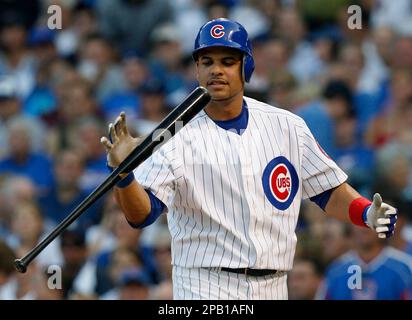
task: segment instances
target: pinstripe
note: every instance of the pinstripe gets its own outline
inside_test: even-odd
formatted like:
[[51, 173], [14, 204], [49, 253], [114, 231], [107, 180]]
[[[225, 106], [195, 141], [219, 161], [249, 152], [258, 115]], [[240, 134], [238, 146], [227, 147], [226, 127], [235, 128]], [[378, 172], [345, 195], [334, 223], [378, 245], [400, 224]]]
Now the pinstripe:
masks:
[[180, 273], [182, 281], [181, 283], [183, 294], [183, 300], [187, 299], [186, 298], [186, 291], [184, 287], [185, 279], [184, 281], [183, 274], [183, 268], [180, 268], [180, 272], [182, 273]]
[[227, 298], [229, 301], [230, 297], [231, 287], [230, 276], [230, 272], [228, 272], [227, 275], [227, 288], [226, 286], [227, 290]]
[[199, 291], [199, 298], [200, 300], [202, 296], [201, 285], [201, 270], [200, 268], [196, 268], [198, 269], [198, 275]]
[[275, 287], [273, 278], [272, 276], [270, 283], [269, 291], [270, 293], [270, 299], [273, 300], [274, 300], [274, 289]]
[[[195, 217], [195, 212], [194, 210], [190, 210], [192, 211], [192, 219], [194, 223], [190, 233], [189, 246], [189, 247], [186, 253], [186, 261], [185, 265], [189, 265], [187, 263], [188, 256], [189, 258], [190, 251], [192, 244], [193, 239], [192, 235], [197, 223]], [[191, 197], [191, 203], [193, 204], [195, 203], [194, 198], [194, 192], [195, 192], [194, 188], [192, 188]], [[196, 180], [196, 169], [194, 165], [193, 168], [193, 180]], [[191, 148], [192, 158], [194, 158], [193, 147], [192, 150]], [[193, 262], [192, 264], [193, 266], [196, 254], [196, 253], [193, 256]]]
[[268, 300], [267, 295], [269, 287], [268, 276], [264, 276], [263, 278], [265, 282], [264, 291], [264, 296], [265, 298], [263, 299]]
[[[261, 237], [265, 240], [266, 246], [266, 250], [270, 250], [270, 246], [266, 239], [265, 232], [264, 234], [265, 226], [265, 222], [266, 220], [264, 216], [266, 212], [268, 212], [267, 206], [267, 202], [265, 200], [265, 196], [263, 193], [261, 194], [263, 205], [264, 203], [264, 212], [261, 214], [263, 215], [262, 232]], [[267, 148], [263, 148], [265, 157], [263, 163], [261, 163], [261, 168], [263, 169], [264, 168], [266, 163], [270, 160], [267, 154], [266, 149]], [[262, 135], [260, 129], [258, 132], [262, 146], [265, 146]], [[255, 123], [256, 127], [259, 127], [254, 117], [251, 114], [250, 119], [253, 119], [254, 123]], [[264, 265], [263, 263], [263, 259], [264, 255], [262, 254], [261, 258], [260, 265]], [[255, 191], [258, 184], [255, 180]], [[255, 193], [258, 194], [258, 192]]]
[[[208, 248], [210, 243], [209, 236], [211, 235], [212, 227], [212, 218], [210, 215], [209, 220], [209, 226], [210, 228], [207, 234], [207, 239], [206, 248], [203, 253], [203, 256], [201, 261], [201, 265], [204, 265], [204, 259], [206, 255], [207, 249]], [[205, 186], [206, 182], [204, 170], [204, 166], [201, 166], [202, 174], [202, 180], [204, 191], [206, 188]], [[208, 205], [208, 201], [205, 201], [206, 206], [208, 211], [211, 212], [211, 211]], [[200, 242], [200, 237], [201, 233], [199, 233], [199, 239], [198, 248], [199, 248], [201, 241]], [[203, 214], [201, 218], [202, 220], [202, 232], [203, 230]], [[210, 284], [209, 286], [209, 297], [210, 295]], [[199, 122], [198, 125], [201, 130]], [[204, 141], [205, 147], [206, 149], [206, 144]], [[203, 136], [202, 134], [202, 138], [204, 142]]]
[[247, 288], [247, 290], [246, 295], [247, 299], [251, 299], [250, 290], [250, 284], [248, 280], [247, 276], [245, 277], [245, 281]]
[[[291, 135], [292, 133], [288, 119], [286, 117], [287, 128], [288, 126], [289, 144], [289, 157], [290, 161], [297, 158], [292, 155], [292, 151], [300, 148], [296, 141], [297, 146], [293, 146], [292, 143]], [[284, 266], [283, 270], [286, 270], [288, 265], [290, 265], [291, 260], [291, 256], [293, 252], [294, 248], [293, 243], [293, 238], [291, 237], [287, 237], [286, 242], [290, 241], [290, 247], [291, 249], [286, 251], [286, 253], [290, 256], [287, 260], [287, 265]], [[290, 216], [286, 214], [286, 218], [288, 226], [289, 234], [294, 234], [294, 230], [291, 229], [290, 220]], [[296, 209], [295, 205], [297, 205], [295, 201], [290, 205], [295, 207], [292, 211], [293, 212], [299, 212], [299, 208]]]
[[[214, 179], [213, 176], [212, 168], [210, 166], [211, 178], [212, 188], [213, 202], [217, 218], [219, 219], [219, 222], [217, 234], [219, 234], [219, 232], [221, 228], [221, 222], [219, 213], [216, 212], [218, 211], [217, 209], [215, 197]], [[210, 263], [210, 265], [212, 265], [216, 251], [217, 247], [215, 244], [213, 254]], [[204, 143], [206, 149], [206, 143], [202, 133], [202, 131], [200, 131], [201, 136]], [[223, 253], [225, 249], [226, 248], [223, 248]], [[205, 122], [207, 122], [207, 119], [205, 119]], [[210, 218], [211, 220], [211, 217]]]
[[[327, 178], [325, 179], [327, 179], [330, 186], [332, 186], [332, 184], [329, 179], [327, 174], [324, 172], [321, 173]], [[308, 161], [309, 159], [310, 164], [315, 168], [317, 168], [313, 162], [307, 157], [304, 154], [304, 156]], [[335, 173], [335, 177], [337, 181], [338, 179]], [[312, 150], [311, 151], [314, 155], [314, 152]], [[307, 147], [307, 146], [305, 143], [304, 145]], [[318, 159], [320, 159], [319, 156]], [[332, 172], [334, 172], [333, 170]], [[329, 169], [329, 166], [328, 167]]]
[[[314, 188], [310, 182], [310, 180], [305, 181], [308, 183], [314, 193], [316, 194], [316, 192]], [[305, 167], [302, 167], [302, 169], [306, 172], [307, 172], [308, 175], [310, 175], [310, 174]]]
[[[330, 165], [329, 165], [320, 157], [311, 149], [313, 148], [311, 148], [304, 143], [304, 144], [313, 155], [327, 167], [330, 168]], [[339, 180], [334, 170], [331, 171], [334, 173], [334, 174], [337, 181], [339, 181]], [[306, 136], [310, 137], [309, 135], [305, 133], [306, 135]]]
[[[263, 254], [264, 250], [263, 246], [259, 239], [260, 238], [258, 233], [256, 231], [257, 222], [257, 218], [255, 218], [254, 231], [255, 237], [261, 249], [261, 255]], [[252, 185], [254, 190], [254, 194], [257, 194], [256, 186], [256, 182], [255, 175], [252, 175], [254, 183]], [[253, 195], [251, 198], [255, 208], [257, 207], [256, 203], [255, 198]], [[258, 154], [258, 149], [256, 145], [255, 144], [255, 149]], [[251, 144], [253, 143], [253, 139], [249, 139], [251, 140]], [[253, 216], [251, 213], [251, 217]], [[249, 186], [249, 183], [248, 184]], [[257, 212], [256, 213], [257, 215]], [[255, 263], [256, 265], [256, 262]]]
[[[171, 228], [170, 231], [170, 232], [172, 236], [172, 249], [175, 245], [177, 247], [172, 251], [176, 251], [178, 250], [177, 245], [178, 244], [176, 239], [177, 239], [181, 231], [180, 223], [179, 223], [183, 216], [184, 215], [180, 212], [182, 211], [173, 211], [173, 218], [175, 214], [175, 212], [179, 214], [179, 218], [175, 224], [176, 228], [179, 228], [179, 230], [176, 234], [174, 231], [173, 233]], [[172, 259], [172, 263], [174, 263], [175, 257], [173, 254]], [[187, 211], [185, 210], [187, 209], [183, 208], [184, 213]], [[181, 249], [182, 251], [183, 243], [183, 242], [182, 241]], [[180, 195], [180, 189], [178, 192], [179, 192]], [[169, 225], [170, 227], [170, 224]], [[181, 255], [180, 256], [181, 258]]]
[[221, 276], [221, 272], [217, 272], [218, 280], [218, 299], [222, 299], [221, 294], [221, 282], [220, 284]]
[[[304, 184], [302, 182], [302, 187], [303, 195], [307, 195], [305, 196], [308, 197], [309, 193], [308, 193], [306, 188]], [[303, 198], [305, 198], [304, 196]]]
[[[177, 234], [173, 234], [172, 239], [174, 239], [178, 238], [179, 235], [183, 228], [180, 228], [181, 225], [180, 222], [184, 214], [186, 216], [187, 216], [186, 212], [186, 208], [189, 206], [188, 202], [188, 198], [186, 194], [186, 206], [183, 206], [183, 214], [179, 210], [180, 215], [179, 219], [176, 224], [177, 225], [179, 226], [179, 230]], [[185, 190], [188, 190], [188, 184], [186, 180], [186, 178], [183, 179], [185, 186]], [[181, 250], [180, 259], [181, 261], [183, 250], [183, 240], [182, 238], [181, 246]], [[183, 164], [185, 164], [185, 157], [183, 157], [182, 162], [183, 160]], [[180, 190], [180, 188], [178, 188], [179, 195], [181, 195]], [[172, 244], [178, 242], [175, 240], [173, 240]], [[176, 237], [173, 238], [173, 236], [174, 236]], [[182, 200], [183, 202], [183, 197]], [[179, 262], [180, 265], [180, 260]]]
[[[172, 152], [176, 150], [176, 147], [173, 148], [164, 152], [163, 156], [165, 157], [163, 158], [167, 158], [167, 155]], [[172, 163], [172, 160], [171, 161]]]
[[[324, 188], [319, 180], [317, 175], [316, 174], [311, 176], [313, 177], [317, 180], [319, 188], [320, 186], [323, 192], [324, 190], [325, 192], [325, 188]], [[315, 167], [315, 171], [316, 169], [315, 165], [311, 162], [311, 160], [304, 155], [303, 156], [307, 161], [309, 163], [313, 166], [314, 169]]]
[[[246, 225], [244, 216], [244, 212], [243, 201], [244, 201], [243, 196], [240, 200], [241, 212], [244, 232], [246, 239], [248, 234], [246, 230]], [[230, 147], [231, 147], [231, 151], [233, 162], [234, 163], [235, 163], [235, 159], [233, 155], [233, 153], [234, 155], [232, 146], [230, 143], [230, 139], [228, 134], [226, 131], [226, 135], [229, 141]], [[235, 175], [238, 187], [241, 189], [241, 181], [239, 180], [238, 179], [237, 175]], [[250, 244], [247, 249], [247, 257], [251, 256], [250, 255]], [[239, 262], [237, 267], [238, 269], [241, 265], [241, 256], [238, 260], [238, 261]], [[240, 254], [242, 253], [243, 243], [241, 242]]]
[[211, 286], [210, 273], [212, 272], [208, 271], [208, 283], [209, 285], [208, 290], [209, 288], [208, 292], [208, 296], [211, 297]]
[[174, 264], [173, 269], [173, 278], [174, 276], [173, 283], [173, 287], [174, 295], [177, 294], [175, 295], [179, 298], [177, 299], [181, 299], [180, 288], [180, 283], [178, 273], [178, 269]]
[[[195, 212], [196, 211], [192, 210], [192, 217], [193, 225], [190, 232], [189, 242], [189, 246], [187, 250], [188, 253], [192, 252], [191, 251], [191, 247], [193, 242], [192, 238], [193, 240], [192, 234], [193, 236], [193, 232], [197, 224], [196, 220], [195, 219]], [[186, 253], [186, 260], [185, 265], [188, 265], [188, 260], [189, 254]], [[193, 257], [193, 261], [194, 261], [196, 254], [194, 254]]]
[[192, 268], [187, 268], [189, 269], [185, 269], [187, 270], [189, 274], [187, 278], [188, 278], [189, 282], [189, 288], [188, 292], [190, 292], [190, 297], [189, 299], [193, 300], [193, 293], [194, 295], [192, 283], [192, 278], [191, 274]]
[[[283, 264], [281, 267], [284, 271], [284, 269], [288, 267], [286, 267], [286, 252], [288, 252], [288, 245], [287, 240], [286, 238], [285, 245], [285, 252], [283, 255]], [[281, 125], [279, 117], [277, 117], [277, 119], [279, 127], [283, 140], [285, 140], [285, 138], [282, 126]], [[283, 216], [281, 216], [280, 219], [282, 226], [282, 230], [285, 230], [285, 228]], [[280, 232], [281, 232], [279, 229], [278, 233], [280, 236]], [[279, 260], [279, 265], [280, 263], [280, 258]], [[280, 255], [280, 252], [279, 253]]]
[[244, 297], [241, 297], [239, 293], [239, 289], [241, 281], [239, 275], [240, 274], [236, 274], [236, 289], [237, 295], [239, 298], [240, 299], [244, 299]]
[[152, 162], [150, 167], [146, 172], [146, 178], [143, 179], [143, 181], [148, 181], [149, 174], [150, 174], [154, 167], [155, 163], [153, 162]]
[[[274, 242], [272, 231], [273, 227], [273, 222], [274, 218], [271, 218], [270, 221], [270, 227], [269, 236], [271, 240], [271, 246], [268, 248], [271, 248]], [[266, 124], [262, 118], [260, 114], [259, 113], [260, 120], [261, 118], [261, 123], [264, 124], [263, 127], [265, 129], [267, 137], [269, 138], [270, 136], [269, 131], [268, 133]], [[268, 257], [267, 266], [271, 265], [270, 264], [269, 262], [270, 254], [272, 255], [272, 260], [274, 260], [274, 254], [273, 250], [269, 250], [269, 254], [266, 256]], [[273, 156], [274, 155], [276, 154], [272, 144], [271, 143], [267, 144], [269, 145], [272, 151]], [[266, 204], [265, 196], [263, 194], [263, 200]], [[268, 156], [266, 156], [267, 161], [269, 161], [270, 160]], [[279, 245], [277, 242], [278, 247], [278, 251], [280, 251]], [[280, 149], [278, 146], [278, 148], [280, 154]], [[263, 140], [262, 143], [263, 145]]]
[[[176, 171], [177, 171], [177, 170], [182, 168], [183, 166], [183, 164], [180, 165], [173, 170]], [[177, 177], [176, 179], [178, 179]]]
[[[212, 218], [213, 217], [209, 216], [209, 230], [207, 234], [207, 239], [206, 248], [204, 251], [203, 256], [201, 262], [202, 267], [204, 264], [204, 260], [206, 255], [207, 249], [208, 248], [210, 243], [209, 236], [211, 235], [212, 227]], [[206, 182], [204, 170], [204, 166], [201, 166], [202, 170], [203, 184], [204, 191], [206, 189], [206, 185], [205, 187]], [[208, 201], [205, 201], [206, 209], [207, 207], [208, 212], [212, 212], [211, 211], [208, 205]], [[204, 215], [202, 213], [202, 232], [203, 230], [203, 219]], [[200, 234], [202, 233], [199, 233], [199, 247], [201, 242], [200, 239]], [[210, 294], [210, 285], [209, 287], [209, 296]]]
[[249, 279], [249, 276], [245, 276], [245, 279], [247, 283], [248, 287], [248, 291], [247, 296], [248, 294], [248, 299], [253, 299], [253, 288], [252, 284]]
[[[234, 224], [235, 226], [234, 211], [233, 189], [232, 185], [231, 180], [229, 180], [229, 184], [230, 186], [229, 188], [231, 196], [230, 199], [231, 199], [232, 211], [231, 209], [232, 215], [233, 226]], [[235, 238], [233, 234], [232, 235], [232, 244], [230, 252], [230, 256], [229, 265], [230, 267], [232, 262], [233, 256], [233, 249]], [[222, 135], [218, 134], [219, 139], [222, 146], [223, 147], [224, 146], [222, 140], [221, 141], [221, 136]], [[230, 167], [229, 166], [227, 162], [227, 159], [225, 156], [226, 168]], [[219, 264], [221, 267], [222, 265], [222, 263], [223, 255], [222, 253], [222, 258]], [[223, 185], [222, 186], [222, 192], [223, 194]], [[224, 198], [224, 195], [222, 194], [222, 198]], [[223, 180], [222, 183], [223, 184]]]
[[[220, 174], [220, 188], [222, 197], [222, 201], [223, 213], [226, 219], [225, 201], [225, 198], [223, 192], [223, 181], [222, 174]], [[225, 252], [223, 249], [221, 258], [218, 264], [220, 266], [222, 265], [222, 261], [224, 256], [225, 256]], [[228, 232], [226, 228], [223, 242], [226, 243], [226, 239], [228, 234]], [[218, 162], [218, 155], [216, 151], [216, 148], [213, 148], [214, 152], [215, 153], [217, 162]], [[206, 125], [209, 131], [210, 133], [211, 131], [208, 122], [206, 122]], [[219, 227], [221, 224], [221, 220], [219, 219], [220, 225], [219, 223]], [[232, 255], [233, 254], [233, 250], [231, 250]]]
[[[169, 172], [163, 179], [163, 180], [160, 184], [164, 183], [171, 174], [171, 172]], [[158, 171], [158, 173], [156, 177], [149, 186], [149, 190], [151, 188], [154, 182], [156, 182], [157, 179], [160, 171]]]
[[269, 295], [268, 299], [273, 300], [275, 299], [274, 294], [275, 284], [274, 280], [275, 276], [269, 276], [269, 280], [268, 295]]
[[185, 296], [183, 288], [183, 278], [181, 274], [182, 271], [180, 269], [177, 274], [177, 278], [178, 280], [180, 276], [180, 279], [182, 280], [178, 281], [178, 290], [177, 290], [179, 295], [179, 299], [184, 299]]
[[[280, 247], [279, 241], [280, 235], [280, 230], [277, 230], [277, 238], [276, 242], [278, 249], [277, 254], [279, 255], [281, 250]], [[269, 123], [271, 127], [272, 133], [273, 131], [273, 136], [277, 136], [274, 128], [271, 121]], [[277, 145], [279, 151], [279, 155], [281, 155], [281, 151], [282, 151], [278, 142], [276, 138], [275, 141]], [[278, 129], [281, 130], [281, 128]], [[272, 145], [271, 143], [270, 145]], [[280, 264], [280, 261], [279, 262]]]
[[[181, 261], [183, 257], [183, 245], [184, 239], [182, 239], [181, 253], [179, 263], [179, 265], [181, 265]], [[186, 216], [187, 218], [183, 228], [183, 230], [186, 230], [186, 227], [190, 219], [190, 218], [187, 214]]]

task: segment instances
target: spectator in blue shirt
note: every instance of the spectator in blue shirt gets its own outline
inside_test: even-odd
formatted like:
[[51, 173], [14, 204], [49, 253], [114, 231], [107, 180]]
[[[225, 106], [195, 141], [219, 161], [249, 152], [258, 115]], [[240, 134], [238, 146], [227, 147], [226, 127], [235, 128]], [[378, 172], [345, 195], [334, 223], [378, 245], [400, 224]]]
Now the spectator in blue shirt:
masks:
[[[55, 224], [59, 223], [87, 197], [89, 193], [80, 189], [80, 181], [84, 168], [83, 158], [79, 154], [72, 150], [65, 150], [58, 154], [54, 165], [55, 179], [55, 185], [47, 194], [39, 198], [39, 204], [46, 218]], [[100, 200], [94, 204], [82, 215], [73, 223], [72, 227], [81, 231], [99, 222], [101, 214], [102, 201]]]
[[0, 175], [6, 175], [15, 176], [19, 175], [29, 178], [34, 183], [40, 194], [48, 191], [52, 187], [53, 181], [53, 175], [51, 169], [51, 160], [43, 154], [35, 152], [34, 153], [32, 145], [33, 133], [30, 129], [29, 123], [22, 119], [18, 119], [15, 121], [11, 121], [8, 126], [9, 153], [0, 162]]
[[97, 117], [84, 117], [75, 122], [72, 129], [74, 134], [72, 136], [75, 138], [70, 141], [70, 145], [80, 153], [84, 159], [84, 169], [80, 179], [80, 188], [88, 192], [93, 191], [108, 175], [107, 163], [105, 151], [100, 142], [99, 138], [104, 131], [103, 126]]
[[334, 139], [335, 133], [335, 125], [336, 121], [350, 113], [352, 108], [352, 93], [349, 87], [344, 82], [336, 80], [332, 80], [323, 88], [323, 99], [311, 102], [297, 111], [297, 114], [303, 118], [319, 143], [326, 152], [333, 158], [336, 152], [336, 147]]
[[318, 299], [337, 300], [410, 300], [412, 289], [412, 257], [394, 248], [385, 245], [384, 240], [377, 238], [373, 232], [355, 227], [353, 229], [353, 244], [354, 250], [346, 253], [329, 266], [323, 284], [318, 292]]
[[335, 130], [336, 150], [334, 159], [339, 166], [348, 174], [350, 183], [363, 192], [368, 192], [373, 182], [373, 175], [370, 174], [370, 170], [375, 166], [375, 153], [373, 149], [366, 146], [362, 140], [357, 138], [356, 130], [358, 122], [359, 122], [354, 113], [351, 113], [336, 122]]

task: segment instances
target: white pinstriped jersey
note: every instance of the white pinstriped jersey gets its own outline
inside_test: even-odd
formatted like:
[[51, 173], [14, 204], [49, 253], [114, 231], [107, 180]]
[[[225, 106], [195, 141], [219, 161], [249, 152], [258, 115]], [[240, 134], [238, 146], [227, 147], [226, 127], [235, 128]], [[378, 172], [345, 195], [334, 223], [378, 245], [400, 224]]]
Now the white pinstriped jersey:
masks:
[[290, 270], [293, 264], [296, 242], [295, 228], [302, 199], [314, 196], [339, 185], [347, 179], [346, 175], [321, 149], [303, 120], [299, 117], [285, 110], [245, 97], [249, 115], [247, 127], [241, 135], [219, 127], [203, 110], [171, 139], [135, 170], [136, 179], [142, 186], [151, 190], [168, 208], [167, 218], [172, 238], [172, 264], [183, 267], [218, 267]]

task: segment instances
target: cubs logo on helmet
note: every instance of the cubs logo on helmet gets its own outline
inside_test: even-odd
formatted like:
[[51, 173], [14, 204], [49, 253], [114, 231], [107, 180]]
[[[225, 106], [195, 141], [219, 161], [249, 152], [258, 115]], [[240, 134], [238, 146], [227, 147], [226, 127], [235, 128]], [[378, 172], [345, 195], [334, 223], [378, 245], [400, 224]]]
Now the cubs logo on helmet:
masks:
[[279, 156], [270, 161], [264, 170], [262, 177], [262, 181], [264, 192], [267, 198], [273, 206], [280, 210], [286, 210], [291, 205], [299, 187], [299, 180], [295, 169], [288, 159], [282, 156]]
[[223, 26], [220, 24], [216, 25], [214, 25], [211, 29], [210, 33], [212, 37], [217, 39], [223, 37], [225, 35], [224, 26]]

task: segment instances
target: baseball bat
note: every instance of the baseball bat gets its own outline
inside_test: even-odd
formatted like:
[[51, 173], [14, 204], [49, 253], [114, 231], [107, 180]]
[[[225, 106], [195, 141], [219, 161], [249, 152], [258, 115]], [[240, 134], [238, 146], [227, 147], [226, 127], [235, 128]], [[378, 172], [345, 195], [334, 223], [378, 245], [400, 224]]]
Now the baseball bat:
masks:
[[[209, 103], [211, 98], [207, 90], [203, 87], [198, 87], [190, 93], [183, 102], [170, 112], [170, 113], [129, 155], [112, 173], [61, 222], [54, 230], [23, 257], [14, 261], [15, 268], [21, 273], [25, 273], [30, 262], [34, 259], [58, 236], [103, 195], [117, 183], [121, 180], [120, 174], [129, 173], [148, 158], [159, 144], [164, 143], [173, 136]], [[176, 122], [181, 122], [183, 126], [176, 126]]]

